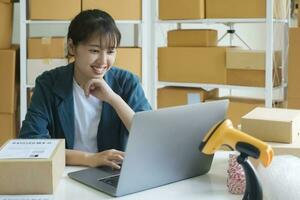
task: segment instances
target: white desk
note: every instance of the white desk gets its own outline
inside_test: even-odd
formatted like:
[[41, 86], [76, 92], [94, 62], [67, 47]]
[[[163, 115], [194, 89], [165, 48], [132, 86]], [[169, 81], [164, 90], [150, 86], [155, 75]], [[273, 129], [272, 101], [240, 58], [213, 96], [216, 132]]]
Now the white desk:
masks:
[[[233, 195], [228, 192], [226, 184], [228, 161], [228, 153], [224, 152], [217, 152], [212, 165], [212, 168], [208, 174], [201, 176], [181, 181], [156, 188], [133, 194], [117, 198], [117, 199], [128, 200], [164, 200], [166, 199], [177, 200], [238, 200], [242, 199], [242, 195]], [[99, 191], [95, 190], [69, 178], [67, 175], [68, 172], [80, 170], [83, 167], [66, 167], [64, 174], [55, 192], [54, 197], [55, 200], [94, 200], [111, 199], [114, 198]]]

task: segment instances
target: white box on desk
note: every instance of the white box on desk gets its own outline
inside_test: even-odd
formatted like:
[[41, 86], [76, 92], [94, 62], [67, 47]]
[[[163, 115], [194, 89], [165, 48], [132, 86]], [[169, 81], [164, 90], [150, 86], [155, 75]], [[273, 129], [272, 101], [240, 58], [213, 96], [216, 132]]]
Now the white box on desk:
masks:
[[[24, 194], [50, 194], [54, 193], [56, 186], [57, 186], [62, 175], [65, 167], [65, 139], [59, 139], [57, 144], [50, 157], [48, 158], [30, 158], [0, 159], [0, 194], [11, 195]], [[9, 142], [9, 141], [1, 147], [0, 152]], [[20, 140], [26, 141], [26, 139], [22, 139]]]
[[300, 110], [291, 109], [271, 108], [264, 108], [258, 107], [242, 117], [241, 121], [242, 131], [264, 141], [270, 142], [291, 143], [300, 143]]

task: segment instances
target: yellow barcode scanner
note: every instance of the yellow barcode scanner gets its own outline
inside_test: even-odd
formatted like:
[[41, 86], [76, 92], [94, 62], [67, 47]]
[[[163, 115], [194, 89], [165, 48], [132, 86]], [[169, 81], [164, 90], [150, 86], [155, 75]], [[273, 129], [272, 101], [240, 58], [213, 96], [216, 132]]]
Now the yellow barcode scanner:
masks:
[[244, 195], [243, 200], [262, 200], [263, 198], [262, 188], [255, 170], [252, 165], [248, 160], [249, 156], [260, 160], [264, 167], [269, 166], [273, 158], [274, 152], [270, 145], [264, 142], [245, 133], [234, 128], [231, 121], [227, 119], [216, 125], [208, 132], [199, 146], [199, 150], [203, 153], [209, 155], [213, 154], [223, 145], [225, 145], [240, 152], [240, 154], [237, 158], [237, 162], [242, 165], [245, 172], [246, 180], [246, 190]]

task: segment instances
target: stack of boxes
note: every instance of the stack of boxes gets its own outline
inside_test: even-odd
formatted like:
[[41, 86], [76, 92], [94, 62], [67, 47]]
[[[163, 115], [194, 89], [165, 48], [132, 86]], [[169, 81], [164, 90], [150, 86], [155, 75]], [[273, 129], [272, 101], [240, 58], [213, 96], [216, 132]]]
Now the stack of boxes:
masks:
[[[164, 20], [191, 19], [195, 19], [214, 18], [218, 19], [225, 18], [266, 18], [266, 5], [267, 0], [225, 0], [227, 1], [221, 0], [176, 0], [176, 2], [173, 0], [159, 0], [159, 19]], [[287, 9], [289, 5], [288, 0], [274, 0], [274, 18], [281, 19], [286, 19], [288, 15]]]
[[242, 131], [259, 139], [270, 143], [274, 150], [276, 155], [289, 154], [294, 155], [300, 157], [300, 110], [291, 109], [269, 108], [256, 108], [241, 118]]
[[[202, 30], [174, 30], [168, 32], [168, 47], [163, 47], [158, 49], [158, 77], [160, 81], [197, 83], [217, 83], [224, 84], [226, 81], [225, 56], [226, 47], [217, 47], [217, 30]], [[166, 87], [168, 88], [162, 88], [158, 90], [158, 107], [174, 106], [193, 103], [202, 102], [210, 98], [216, 98], [218, 95], [218, 90], [208, 91], [201, 89]]]
[[[141, 0], [103, 0], [99, 1], [93, 0], [46, 0], [42, 1], [38, 0], [29, 0], [29, 20], [70, 20], [82, 10], [93, 9], [101, 9], [107, 12], [113, 16], [115, 20], [141, 20]], [[67, 54], [67, 42], [65, 37], [40, 37], [38, 38], [28, 38], [27, 65], [27, 85], [34, 86], [36, 78], [45, 71], [61, 66], [66, 65], [74, 59], [69, 60], [66, 58]], [[117, 49], [117, 56], [114, 65], [132, 72], [141, 78], [142, 76], [142, 49], [137, 47], [122, 47]], [[28, 98], [29, 102], [32, 94], [32, 90], [28, 90]], [[128, 7], [129, 5], [132, 12], [128, 12], [124, 7]]]
[[0, 0], [0, 65], [0, 91], [1, 95], [0, 106], [0, 146], [8, 139], [15, 138], [18, 131], [19, 123], [19, 108], [18, 104], [19, 92], [20, 85], [19, 84], [19, 47], [12, 45], [12, 27], [13, 5], [12, 1], [8, 0]]
[[[175, 30], [168, 32], [168, 47], [163, 47], [158, 49], [158, 77], [159, 81], [173, 82], [192, 83], [224, 84], [241, 86], [258, 87], [265, 87], [265, 51], [250, 50], [246, 50], [236, 47], [217, 47], [217, 31], [213, 30]], [[226, 1], [220, 0], [177, 0], [175, 5], [172, 0], [159, 0], [159, 19], [164, 20], [180, 20], [193, 19], [216, 18], [262, 18], [266, 17], [266, 1], [256, 0], [247, 0], [243, 1], [237, 0], [230, 0]], [[241, 117], [257, 106], [264, 106], [264, 100], [227, 97], [217, 98], [210, 95], [201, 95], [208, 96], [204, 101], [210, 101], [214, 99], [221, 99], [228, 98], [230, 101], [227, 117], [231, 119], [236, 127], [240, 124]], [[158, 107], [173, 106], [185, 104], [196, 101], [189, 101], [190, 91], [185, 93], [185, 101], [178, 99], [182, 99], [182, 89], [175, 94], [175, 88], [169, 89], [158, 89]], [[274, 73], [273, 71], [274, 87], [281, 84], [281, 52], [274, 52]], [[287, 1], [282, 1], [276, 0], [274, 5], [274, 18], [285, 18], [287, 15]], [[162, 97], [166, 98], [169, 93], [169, 102], [167, 103]]]

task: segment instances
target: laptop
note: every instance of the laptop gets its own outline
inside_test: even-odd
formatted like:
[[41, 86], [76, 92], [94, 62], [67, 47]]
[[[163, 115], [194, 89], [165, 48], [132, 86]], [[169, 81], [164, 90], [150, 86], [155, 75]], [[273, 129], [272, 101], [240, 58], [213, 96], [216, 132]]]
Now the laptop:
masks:
[[205, 155], [199, 152], [198, 148], [202, 140], [208, 131], [217, 123], [224, 120], [228, 104], [227, 100], [216, 101], [161, 109], [153, 111], [138, 112], [134, 116], [130, 132], [123, 162], [120, 170], [114, 170], [109, 167], [90, 168], [74, 172], [68, 174], [71, 178], [93, 188], [106, 193], [112, 196], [121, 196], [153, 188], [204, 174], [208, 172], [211, 166], [213, 155]]

